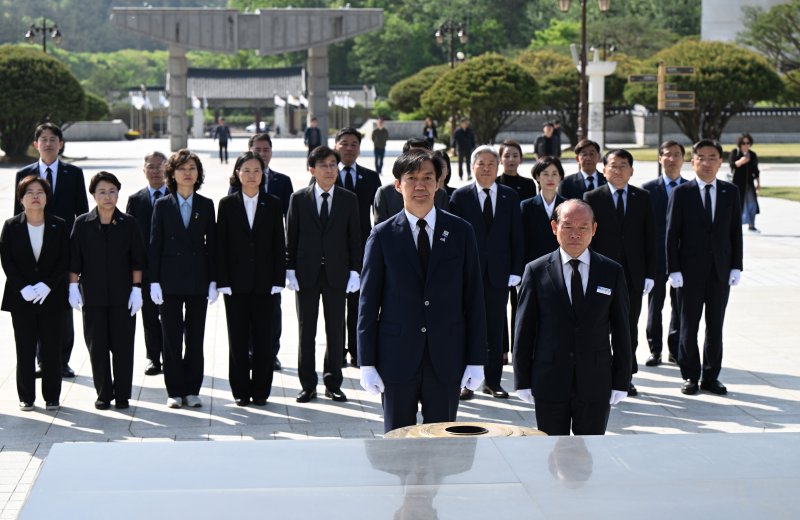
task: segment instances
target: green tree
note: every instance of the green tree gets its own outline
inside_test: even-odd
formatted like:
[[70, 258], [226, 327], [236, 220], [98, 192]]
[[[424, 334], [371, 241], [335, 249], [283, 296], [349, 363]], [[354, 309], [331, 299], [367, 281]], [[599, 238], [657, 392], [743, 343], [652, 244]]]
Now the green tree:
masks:
[[[750, 7], [744, 7], [744, 22], [746, 30], [739, 35], [739, 41], [755, 48], [764, 54], [778, 70], [785, 73], [793, 70], [800, 69], [800, 0], [792, 0], [788, 3], [776, 5], [766, 11], [760, 8]], [[796, 82], [800, 87], [800, 75], [790, 75], [785, 78], [790, 82]]]
[[[19, 46], [3, 45], [0, 49], [0, 146], [11, 159], [23, 158], [31, 143], [36, 126], [40, 123], [48, 120], [56, 124], [61, 124], [83, 118], [86, 112], [86, 102], [83, 89], [77, 80], [64, 65], [56, 59], [37, 50]], [[31, 87], [38, 84], [38, 88]]]
[[567, 47], [571, 44], [580, 42], [580, 25], [579, 21], [563, 20], [554, 17], [548, 27], [536, 32], [533, 39], [530, 44], [530, 49], [542, 49], [550, 47]]
[[447, 73], [450, 69], [448, 65], [435, 65], [424, 68], [418, 72], [394, 84], [389, 92], [388, 99], [392, 107], [403, 112], [409, 113], [419, 110], [421, 103], [420, 99], [422, 94], [432, 86], [438, 78]]
[[[718, 139], [731, 117], [753, 106], [756, 102], [775, 99], [782, 91], [782, 83], [776, 72], [764, 58], [757, 53], [735, 45], [719, 42], [685, 41], [660, 52], [643, 64], [641, 72], [652, 74], [657, 70], [659, 60], [663, 60], [668, 66], [694, 66], [695, 74], [687, 76], [668, 76], [669, 81], [677, 84], [678, 90], [693, 90], [696, 96], [696, 110], [664, 113], [674, 120], [684, 134], [693, 142], [705, 137]], [[657, 103], [657, 91], [653, 84], [630, 83], [625, 86], [625, 99], [630, 103], [641, 103], [655, 110]]]
[[595, 47], [601, 50], [603, 46], [614, 45], [617, 50], [638, 58], [647, 58], [659, 50], [674, 45], [679, 38], [677, 34], [653, 24], [650, 19], [637, 16], [623, 15], [618, 17], [614, 17], [613, 22], [607, 23], [593, 24], [587, 27], [587, 47]]
[[468, 117], [471, 121], [478, 143], [492, 143], [502, 127], [515, 118], [514, 112], [537, 109], [539, 98], [539, 87], [536, 80], [524, 69], [510, 60], [497, 54], [489, 53], [465, 62], [438, 79], [431, 88], [422, 95], [422, 109], [443, 121], [450, 114]]
[[109, 115], [110, 111], [109, 105], [104, 98], [90, 92], [86, 92], [86, 113], [83, 118], [88, 121], [97, 121], [104, 120]]

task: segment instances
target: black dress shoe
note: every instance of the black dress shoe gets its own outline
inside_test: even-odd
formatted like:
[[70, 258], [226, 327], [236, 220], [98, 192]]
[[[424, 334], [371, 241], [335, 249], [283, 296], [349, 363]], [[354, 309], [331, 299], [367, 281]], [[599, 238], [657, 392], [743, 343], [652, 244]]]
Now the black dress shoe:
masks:
[[100, 400], [96, 400], [94, 404], [94, 407], [99, 410], [108, 410], [110, 407], [110, 402]]
[[74, 378], [75, 374], [73, 370], [66, 364], [64, 364], [62, 368], [62, 378]]
[[46, 404], [46, 410], [49, 411], [55, 411], [59, 410], [61, 404], [57, 401], [47, 401]]
[[698, 385], [696, 381], [690, 380], [685, 380], [681, 388], [681, 393], [688, 395], [694, 395], [698, 393]]
[[661, 364], [662, 362], [661, 355], [659, 354], [651, 354], [646, 361], [645, 365], [651, 367], [657, 366]]
[[278, 358], [276, 356], [273, 361], [273, 371], [279, 371], [282, 369], [282, 365]]
[[700, 381], [700, 387], [701, 389], [712, 393], [718, 395], [723, 395], [727, 394], [727, 389], [722, 383], [717, 380], [711, 381]]
[[488, 394], [495, 398], [501, 398], [505, 399], [509, 398], [509, 394], [499, 385], [496, 387], [492, 387], [488, 385], [484, 385], [482, 390], [484, 394]]
[[333, 390], [325, 389], [325, 396], [337, 402], [346, 402], [347, 398], [345, 394], [340, 390]]
[[162, 367], [160, 363], [156, 363], [151, 360], [144, 371], [145, 375], [151, 376], [160, 374], [162, 371]]
[[237, 406], [242, 407], [247, 406], [250, 402], [251, 401], [247, 398], [242, 398], [240, 399], [235, 399], [235, 402]]
[[115, 409], [122, 410], [127, 409], [130, 407], [129, 402], [128, 400], [116, 400], [115, 403]]
[[631, 397], [636, 396], [638, 395], [638, 391], [635, 386], [631, 383], [628, 390], [628, 394], [627, 395]]
[[462, 400], [470, 400], [472, 399], [474, 395], [474, 391], [467, 389], [469, 388], [462, 388], [459, 399]]
[[306, 403], [313, 399], [317, 398], [317, 392], [313, 390], [311, 391], [303, 390], [296, 396], [296, 402], [301, 403]]
[[677, 360], [676, 357], [671, 354], [668, 356], [668, 360], [670, 363], [674, 363], [677, 364]]
[[252, 403], [253, 405], [258, 406], [266, 406], [267, 404], [267, 398], [253, 398]]

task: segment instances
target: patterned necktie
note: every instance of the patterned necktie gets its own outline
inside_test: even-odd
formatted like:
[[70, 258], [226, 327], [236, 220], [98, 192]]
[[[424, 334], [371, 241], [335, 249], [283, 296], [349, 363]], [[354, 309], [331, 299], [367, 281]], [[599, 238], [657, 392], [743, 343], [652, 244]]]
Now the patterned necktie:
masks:
[[580, 314], [580, 310], [582, 307], [584, 300], [584, 295], [581, 275], [579, 269], [578, 269], [581, 263], [579, 259], [573, 259], [569, 261], [572, 268], [571, 285], [572, 306], [576, 313], [576, 314]]
[[181, 213], [184, 225], [187, 229], [190, 221], [191, 208], [188, 202], [184, 201], [181, 206]]
[[590, 191], [594, 189], [594, 177], [589, 175], [587, 179], [588, 183], [587, 191]]
[[487, 234], [490, 232], [493, 221], [493, 214], [492, 203], [490, 195], [491, 191], [489, 188], [484, 188], [483, 190], [486, 195], [483, 206], [483, 216]]
[[324, 230], [327, 225], [329, 214], [329, 208], [328, 199], [330, 194], [326, 192], [321, 194], [323, 200], [321, 205], [320, 214], [320, 220]]
[[705, 187], [705, 194], [704, 198], [705, 212], [709, 223], [713, 223], [713, 216], [711, 196], [711, 191], [712, 185], [708, 183]]
[[51, 191], [54, 191], [53, 186], [53, 180], [52, 169], [48, 166], [45, 171], [46, 175], [46, 180], [50, 186], [51, 187]]
[[354, 185], [353, 180], [351, 174], [351, 167], [346, 165], [345, 170], [345, 179], [344, 186], [347, 190], [352, 191], [354, 191]]
[[617, 196], [617, 204], [616, 208], [618, 217], [621, 224], [624, 223], [625, 212], [623, 195], [624, 197], [624, 190], [619, 188], [616, 192]]
[[422, 268], [423, 276], [427, 275], [428, 262], [429, 260], [431, 250], [429, 236], [426, 230], [426, 221], [420, 218], [417, 222], [417, 226], [419, 230], [417, 241], [418, 254]]

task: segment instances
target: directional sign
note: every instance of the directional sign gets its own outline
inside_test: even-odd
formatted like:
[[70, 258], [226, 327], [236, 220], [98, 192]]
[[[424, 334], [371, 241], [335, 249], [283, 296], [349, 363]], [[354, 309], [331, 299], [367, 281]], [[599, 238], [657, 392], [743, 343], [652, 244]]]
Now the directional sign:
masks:
[[677, 88], [678, 88], [676, 83], [664, 83], [664, 88], [666, 91], [677, 90]]
[[657, 75], [630, 75], [627, 80], [632, 83], [655, 83], [659, 80]]
[[666, 74], [675, 75], [689, 75], [694, 74], [696, 68], [692, 67], [670, 66], [666, 66]]
[[664, 105], [664, 110], [695, 110], [695, 105], [694, 101], [666, 101]]
[[695, 91], [669, 91], [669, 90], [665, 92], [665, 99], [670, 100], [695, 100]]

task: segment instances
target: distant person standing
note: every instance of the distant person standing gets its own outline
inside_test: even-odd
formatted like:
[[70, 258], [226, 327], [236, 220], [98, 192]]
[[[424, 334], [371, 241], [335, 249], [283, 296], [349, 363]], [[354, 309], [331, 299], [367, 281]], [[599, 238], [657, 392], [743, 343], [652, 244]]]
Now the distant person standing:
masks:
[[304, 143], [307, 147], [307, 155], [310, 155], [311, 151], [322, 144], [322, 138], [320, 129], [318, 127], [318, 120], [316, 117], [312, 117], [307, 128], [305, 129], [304, 136]]
[[743, 210], [742, 217], [743, 224], [747, 224], [750, 232], [760, 232], [755, 226], [755, 215], [760, 212], [757, 198], [757, 194], [760, 189], [760, 174], [757, 155], [752, 149], [753, 139], [749, 133], [742, 133], [737, 140], [737, 147], [730, 153], [729, 162], [731, 168], [732, 180], [739, 190], [741, 206]]
[[389, 138], [389, 133], [384, 124], [384, 118], [380, 116], [377, 120], [376, 127], [372, 132], [372, 140], [374, 145], [375, 167], [376, 172], [381, 175], [384, 160], [386, 145]]
[[219, 146], [219, 153], [220, 163], [228, 163], [228, 141], [232, 139], [229, 127], [227, 125], [224, 118], [220, 118], [212, 139], [218, 140]]
[[553, 135], [553, 142], [555, 150], [555, 156], [559, 158], [561, 157], [561, 121], [557, 119], [553, 121], [553, 128], [554, 126]]
[[429, 150], [433, 150], [434, 145], [435, 141], [438, 136], [437, 128], [435, 124], [430, 117], [426, 117], [424, 121], [423, 138], [427, 141]]
[[556, 139], [554, 136], [554, 132], [555, 128], [553, 123], [549, 121], [543, 125], [542, 134], [537, 137], [534, 144], [534, 151], [538, 160], [547, 156], [559, 157], [560, 153], [560, 138], [559, 141], [559, 148], [556, 147]]
[[475, 145], [474, 133], [470, 127], [470, 123], [468, 119], [462, 118], [460, 122], [460, 127], [454, 132], [453, 137], [452, 147], [456, 149], [458, 157], [459, 171], [459, 178], [463, 181], [463, 164], [466, 163], [467, 168], [468, 180], [472, 180], [470, 158]]

